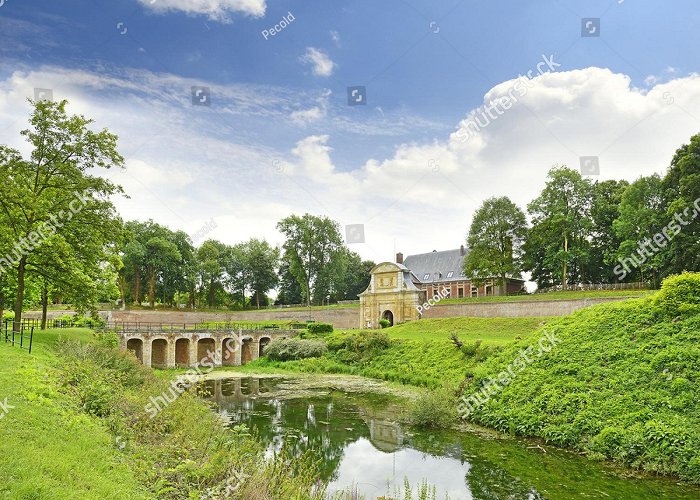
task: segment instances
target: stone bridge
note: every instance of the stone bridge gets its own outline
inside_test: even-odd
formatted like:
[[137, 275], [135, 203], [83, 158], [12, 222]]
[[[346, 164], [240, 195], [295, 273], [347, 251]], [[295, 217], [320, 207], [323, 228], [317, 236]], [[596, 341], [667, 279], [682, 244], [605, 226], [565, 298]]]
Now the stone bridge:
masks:
[[159, 368], [191, 367], [202, 366], [208, 367], [239, 366], [259, 358], [263, 353], [264, 347], [275, 338], [287, 338], [297, 335], [298, 331], [267, 328], [228, 330], [189, 329], [185, 326], [181, 329], [157, 331], [150, 328], [144, 329], [141, 324], [139, 328], [118, 330], [121, 348], [132, 352], [145, 366]]

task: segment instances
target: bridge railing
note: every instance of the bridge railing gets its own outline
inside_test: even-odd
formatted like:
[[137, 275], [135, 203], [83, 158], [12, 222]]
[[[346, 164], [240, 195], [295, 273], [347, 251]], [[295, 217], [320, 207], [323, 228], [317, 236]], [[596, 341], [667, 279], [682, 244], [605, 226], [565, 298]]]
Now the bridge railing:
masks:
[[143, 322], [107, 322], [100, 330], [113, 331], [118, 333], [141, 332], [201, 332], [224, 331], [253, 330], [293, 330], [306, 328], [305, 324], [298, 323], [298, 324], [293, 323], [288, 325], [245, 323], [233, 322], [213, 322], [191, 323], [165, 323]]

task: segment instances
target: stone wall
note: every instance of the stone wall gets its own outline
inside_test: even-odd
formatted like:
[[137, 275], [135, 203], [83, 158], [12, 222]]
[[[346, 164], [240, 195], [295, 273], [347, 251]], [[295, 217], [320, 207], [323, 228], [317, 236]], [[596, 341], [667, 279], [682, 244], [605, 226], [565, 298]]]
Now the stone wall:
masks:
[[[143, 310], [111, 311], [110, 321], [125, 322], [144, 322], [171, 324], [190, 324], [209, 321], [276, 321], [293, 320], [301, 322], [311, 319], [317, 322], [332, 323], [336, 329], [360, 328], [360, 307], [334, 307], [326, 309], [312, 309], [311, 311], [275, 309], [254, 311], [213, 313], [209, 312], [177, 311], [153, 311]], [[486, 302], [450, 304], [438, 304], [423, 312], [423, 318], [464, 317], [528, 317], [568, 315], [577, 310], [595, 304], [623, 300], [630, 297], [603, 298], [568, 300], [526, 300], [515, 302]], [[49, 311], [49, 319], [72, 313], [69, 311]], [[27, 312], [25, 318], [40, 318], [40, 312]], [[106, 317], [110, 312], [101, 312], [101, 316]]]

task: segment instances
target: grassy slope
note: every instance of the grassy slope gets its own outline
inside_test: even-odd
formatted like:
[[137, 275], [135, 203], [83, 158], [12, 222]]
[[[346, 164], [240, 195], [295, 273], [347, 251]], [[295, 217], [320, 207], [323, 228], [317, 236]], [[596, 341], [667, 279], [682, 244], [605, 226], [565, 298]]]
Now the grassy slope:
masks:
[[[612, 458], [632, 466], [677, 476], [700, 483], [700, 406], [698, 396], [700, 377], [700, 315], [666, 316], [653, 297], [584, 309], [547, 327], [555, 327], [561, 343], [521, 372], [503, 391], [491, 397], [485, 405], [470, 415], [471, 420], [503, 431], [530, 436], [539, 436], [552, 443], [581, 450], [596, 458]], [[536, 342], [539, 334], [503, 351], [475, 369], [473, 378], [465, 394], [480, 390], [482, 380], [493, 379], [513, 361], [521, 349]]]
[[[271, 362], [263, 358], [249, 365], [249, 370], [273, 368], [305, 372], [347, 373], [421, 386], [435, 387], [443, 384], [458, 385], [469, 369], [490, 353], [516, 339], [531, 336], [548, 318], [447, 318], [411, 322], [384, 330], [392, 340], [390, 347], [366, 359], [349, 362], [330, 352], [325, 357], [284, 362]], [[458, 334], [460, 340], [466, 343], [483, 340], [474, 357], [467, 358], [451, 343], [450, 336], [453, 332]], [[340, 332], [333, 335], [349, 335], [351, 332]]]
[[60, 334], [87, 340], [91, 338], [90, 330], [43, 331], [35, 336], [32, 354], [0, 341], [0, 403], [7, 397], [8, 404], [14, 406], [0, 421], [0, 497], [12, 498], [95, 499], [114, 498], [127, 499], [147, 497], [126, 465], [121, 461], [118, 450], [111, 435], [93, 419], [72, 409], [58, 392], [55, 380], [54, 356], [50, 348]]

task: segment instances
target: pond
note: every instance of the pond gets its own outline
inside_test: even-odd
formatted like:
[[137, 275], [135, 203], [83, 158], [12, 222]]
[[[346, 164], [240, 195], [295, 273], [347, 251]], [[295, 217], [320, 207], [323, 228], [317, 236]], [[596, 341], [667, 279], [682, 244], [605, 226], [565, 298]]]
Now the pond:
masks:
[[405, 400], [387, 393], [359, 392], [363, 389], [326, 376], [293, 378], [261, 377], [227, 378], [204, 381], [199, 388], [201, 394], [215, 402], [233, 426], [243, 423], [256, 430], [271, 454], [286, 443], [298, 454], [309, 450], [322, 462], [321, 479], [329, 484], [329, 493], [354, 490], [370, 499], [402, 489], [406, 478], [415, 487], [424, 480], [436, 488], [437, 498], [464, 499], [553, 499], [583, 498], [642, 499], [700, 499], [700, 489], [665, 478], [635, 477], [631, 471], [588, 460], [576, 454], [540, 445], [534, 441], [495, 437], [489, 433], [422, 430], [398, 423], [404, 413]]

